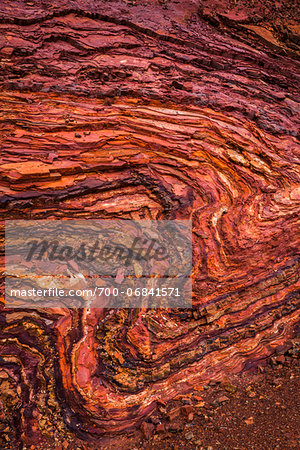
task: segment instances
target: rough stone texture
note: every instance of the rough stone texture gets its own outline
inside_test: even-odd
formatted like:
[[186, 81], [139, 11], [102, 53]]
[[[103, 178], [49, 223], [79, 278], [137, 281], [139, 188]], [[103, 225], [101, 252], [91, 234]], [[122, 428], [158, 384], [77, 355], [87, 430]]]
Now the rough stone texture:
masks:
[[192, 218], [194, 238], [194, 310], [3, 310], [1, 314], [0, 375], [3, 445], [34, 442], [41, 435], [58, 438], [66, 432], [86, 438], [132, 429], [144, 422], [160, 401], [165, 402], [212, 379], [221, 380], [227, 373], [237, 373], [289, 345], [298, 321], [299, 281], [299, 31], [297, 2], [219, 1], [134, 1], [130, 2], [98, 1], [0, 1], [1, 106], [1, 202], [4, 219], [119, 218]]

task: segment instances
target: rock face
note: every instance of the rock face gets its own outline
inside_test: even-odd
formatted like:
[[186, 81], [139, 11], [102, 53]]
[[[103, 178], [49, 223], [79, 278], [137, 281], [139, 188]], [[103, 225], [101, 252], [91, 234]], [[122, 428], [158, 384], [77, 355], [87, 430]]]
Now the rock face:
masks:
[[85, 438], [132, 429], [144, 422], [160, 401], [165, 402], [212, 379], [220, 380], [228, 373], [237, 373], [289, 345], [298, 321], [299, 281], [299, 102], [299, 41], [296, 3], [288, 1], [269, 2], [262, 7], [259, 1], [138, 1], [132, 2], [61, 0], [0, 2], [1, 86], [1, 205], [4, 219], [121, 218], [144, 219], [193, 219], [194, 284], [192, 310], [2, 310], [0, 352], [1, 427], [7, 442], [28, 442], [43, 432], [56, 437], [64, 428]]

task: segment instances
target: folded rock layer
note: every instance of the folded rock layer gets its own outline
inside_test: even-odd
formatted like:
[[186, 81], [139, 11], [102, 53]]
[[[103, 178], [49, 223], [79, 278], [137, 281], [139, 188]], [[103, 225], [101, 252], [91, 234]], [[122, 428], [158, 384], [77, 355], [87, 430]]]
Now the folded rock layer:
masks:
[[193, 309], [78, 310], [58, 309], [16, 310], [5, 308], [1, 311], [0, 380], [2, 419], [11, 442], [27, 442], [47, 430], [54, 436], [65, 428], [86, 439], [135, 428], [147, 419], [160, 401], [165, 402], [207, 383], [252, 366], [288, 345], [295, 332], [299, 317], [299, 65], [299, 28], [296, 2], [261, 2], [175, 1], [38, 1], [1, 2], [0, 12], [1, 98], [1, 204], [3, 219], [67, 219], [71, 218], [144, 219], [191, 219], [193, 226]]

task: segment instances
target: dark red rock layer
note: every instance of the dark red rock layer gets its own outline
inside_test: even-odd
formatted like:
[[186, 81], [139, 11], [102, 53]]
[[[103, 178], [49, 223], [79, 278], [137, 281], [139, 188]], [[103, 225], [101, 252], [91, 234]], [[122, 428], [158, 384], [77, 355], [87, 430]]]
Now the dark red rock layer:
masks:
[[296, 2], [224, 2], [130, 2], [56, 1], [1, 2], [0, 17], [1, 79], [1, 202], [4, 219], [119, 218], [191, 218], [193, 222], [194, 285], [193, 290], [193, 310], [2, 310], [1, 317], [0, 387], [3, 429], [11, 442], [30, 442], [42, 432], [58, 437], [66, 429], [87, 438], [136, 427], [156, 408], [158, 400], [167, 401], [212, 379], [221, 379], [226, 373], [236, 373], [288, 345], [298, 323], [299, 279], [299, 40]]

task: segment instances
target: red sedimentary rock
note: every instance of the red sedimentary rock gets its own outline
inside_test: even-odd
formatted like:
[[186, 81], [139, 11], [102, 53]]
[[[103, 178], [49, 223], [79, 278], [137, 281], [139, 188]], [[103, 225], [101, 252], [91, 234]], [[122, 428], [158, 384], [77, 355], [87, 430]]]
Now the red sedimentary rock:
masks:
[[66, 429], [83, 437], [104, 435], [134, 428], [144, 422], [160, 401], [165, 402], [212, 379], [220, 380], [229, 373], [237, 373], [274, 353], [277, 348], [287, 346], [295, 331], [299, 316], [299, 138], [299, 25], [296, 21], [298, 3], [287, 1], [269, 2], [263, 6], [257, 1], [134, 1], [2, 1], [0, 9], [1, 101], [1, 203], [3, 219], [119, 218], [146, 219], [191, 219], [193, 224], [193, 310], [86, 310], [23, 310], [3, 309], [1, 313], [0, 378], [3, 442], [28, 442], [46, 430], [52, 437]]

